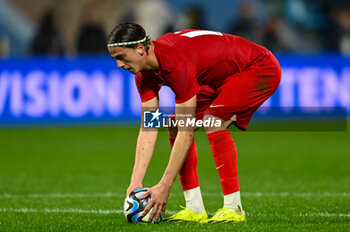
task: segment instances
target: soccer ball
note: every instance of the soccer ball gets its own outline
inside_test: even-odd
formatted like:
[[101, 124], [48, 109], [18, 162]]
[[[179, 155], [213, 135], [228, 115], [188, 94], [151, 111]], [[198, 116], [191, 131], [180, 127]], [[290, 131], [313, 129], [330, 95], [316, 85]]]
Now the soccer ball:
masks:
[[[148, 223], [149, 216], [151, 215], [152, 209], [143, 217], [141, 215], [144, 210], [150, 201], [152, 197], [148, 197], [142, 200], [137, 197], [139, 197], [148, 191], [148, 188], [140, 188], [142, 189], [137, 189], [131, 192], [125, 200], [124, 203], [124, 209], [123, 209], [126, 219], [129, 223], [138, 223], [136, 224]], [[158, 220], [159, 223], [162, 219], [161, 216]]]

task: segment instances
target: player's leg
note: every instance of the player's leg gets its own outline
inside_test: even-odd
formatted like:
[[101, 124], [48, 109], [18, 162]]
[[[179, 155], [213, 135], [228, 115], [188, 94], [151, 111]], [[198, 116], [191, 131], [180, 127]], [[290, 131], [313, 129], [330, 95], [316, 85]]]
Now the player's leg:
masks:
[[245, 130], [253, 114], [276, 90], [280, 81], [281, 71], [277, 61], [272, 55], [267, 57], [262, 61], [255, 63], [248, 69], [243, 72], [231, 76], [220, 90], [220, 93], [209, 108], [205, 112], [204, 119], [218, 120], [222, 123], [220, 127], [207, 127], [206, 131], [214, 159], [219, 175], [224, 197], [224, 207], [217, 212], [210, 220], [215, 221], [241, 221], [245, 219], [244, 211], [242, 209], [237, 171], [237, 151], [232, 137], [227, 129], [233, 123], [240, 129]]
[[245, 214], [242, 208], [237, 168], [237, 151], [233, 140], [230, 133], [227, 129], [234, 122], [231, 120], [224, 120], [218, 117], [211, 115], [205, 115], [203, 120], [210, 120], [221, 121], [221, 127], [206, 127], [206, 132], [213, 156], [216, 167], [218, 172], [223, 193], [224, 202], [223, 207], [215, 214], [213, 218], [207, 220], [206, 222], [228, 221], [237, 222], [245, 220]]
[[[194, 140], [188, 152], [187, 157], [179, 173], [179, 177], [183, 191], [186, 202], [186, 208], [195, 213], [201, 215], [205, 210], [200, 189], [197, 171], [197, 162], [198, 158], [197, 149]], [[177, 127], [169, 127], [168, 129], [170, 146], [172, 147], [175, 141], [177, 133]], [[169, 120], [174, 120], [174, 117], [169, 117]], [[167, 125], [173, 125], [171, 122]]]
[[207, 127], [206, 130], [207, 138], [208, 138], [220, 180], [224, 197], [224, 207], [234, 209], [238, 214], [242, 214], [243, 212], [240, 196], [240, 191], [238, 178], [237, 165], [237, 152], [235, 144], [232, 138], [230, 132], [226, 129], [234, 122], [231, 120], [224, 120], [218, 117], [211, 115], [205, 115], [203, 120], [210, 120], [221, 121], [221, 127]]
[[[185, 198], [186, 202], [186, 208], [182, 210], [178, 213], [170, 217], [170, 218], [174, 220], [198, 221], [208, 218], [207, 214], [205, 210], [199, 185], [198, 177], [197, 172], [197, 162], [198, 156], [196, 147], [194, 141], [188, 153], [188, 155], [179, 174], [180, 180]], [[202, 119], [205, 111], [216, 97], [216, 92], [212, 90], [209, 86], [202, 86], [197, 96], [196, 119]], [[168, 127], [169, 136], [169, 140], [172, 147], [175, 140], [177, 132], [177, 128], [173, 127]], [[174, 117], [170, 117], [170, 119], [174, 119]], [[167, 125], [175, 125], [170, 123]]]
[[210, 120], [221, 121], [221, 127], [207, 127], [206, 130], [207, 137], [209, 141], [215, 163], [220, 179], [220, 181], [224, 197], [224, 207], [234, 209], [237, 213], [242, 214], [243, 212], [240, 196], [240, 192], [238, 176], [237, 167], [237, 152], [235, 144], [233, 139], [230, 133], [227, 129], [233, 122], [232, 120], [226, 120], [226, 121], [212, 115], [205, 115], [203, 120]]

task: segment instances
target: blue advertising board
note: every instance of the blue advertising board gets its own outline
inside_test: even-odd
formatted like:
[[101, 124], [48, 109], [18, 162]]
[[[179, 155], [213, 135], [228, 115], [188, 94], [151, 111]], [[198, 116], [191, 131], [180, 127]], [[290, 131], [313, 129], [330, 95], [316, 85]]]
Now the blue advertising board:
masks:
[[[135, 121], [140, 119], [141, 113], [140, 99], [137, 92], [133, 75], [124, 70], [118, 69], [114, 60], [109, 57], [90, 57], [60, 58], [41, 57], [37, 58], [12, 58], [0, 61], [0, 125], [11, 125], [33, 123], [82, 122], [117, 121]], [[282, 67], [282, 80], [278, 91], [263, 105], [263, 109], [257, 112], [257, 115], [266, 113], [270, 107], [294, 108], [321, 107], [344, 107], [349, 115], [350, 111], [350, 59], [335, 55], [311, 56], [289, 55], [282, 55], [277, 57]], [[168, 107], [174, 105], [174, 95], [168, 87], [162, 87], [160, 94], [160, 105]]]

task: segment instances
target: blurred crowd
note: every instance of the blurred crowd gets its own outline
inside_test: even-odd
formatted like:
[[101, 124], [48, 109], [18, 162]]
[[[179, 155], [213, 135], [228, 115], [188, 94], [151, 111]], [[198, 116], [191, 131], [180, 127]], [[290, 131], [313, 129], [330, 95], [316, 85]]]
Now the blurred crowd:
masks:
[[[243, 1], [240, 7], [238, 19], [233, 22], [231, 27], [227, 32], [239, 35], [265, 46], [275, 52], [294, 52], [301, 53], [324, 52], [339, 52], [345, 55], [350, 55], [350, 1], [342, 0], [286, 0], [282, 1], [276, 0], [266, 0], [261, 4], [257, 4], [253, 1]], [[260, 11], [264, 12], [263, 16], [258, 18]]]
[[[30, 41], [26, 53], [30, 54], [40, 54], [59, 55], [74, 54], [107, 53], [105, 41], [111, 29], [120, 22], [131, 21], [141, 24], [150, 36], [153, 40], [167, 32], [180, 30], [186, 28], [216, 30], [214, 24], [208, 23], [207, 18], [208, 7], [204, 4], [189, 5], [183, 9], [178, 8], [173, 2], [164, 0], [78, 0], [48, 0], [46, 4], [38, 15], [35, 32]], [[232, 18], [226, 25], [224, 32], [238, 35], [262, 45], [275, 52], [313, 53], [328, 52], [339, 52], [345, 55], [350, 55], [350, 0], [237, 0], [237, 9], [232, 9]], [[0, 37], [0, 53], [2, 46], [7, 46], [2, 43]], [[25, 1], [13, 0], [23, 5]], [[217, 12], [217, 17], [220, 17], [220, 12]]]

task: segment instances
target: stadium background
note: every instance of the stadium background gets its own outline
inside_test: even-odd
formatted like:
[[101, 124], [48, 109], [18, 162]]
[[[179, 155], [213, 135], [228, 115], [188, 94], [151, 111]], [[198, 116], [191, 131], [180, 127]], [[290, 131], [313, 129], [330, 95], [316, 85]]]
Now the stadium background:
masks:
[[[0, 231], [44, 230], [112, 230], [136, 230], [126, 225], [120, 210], [131, 171], [140, 115], [140, 101], [131, 74], [117, 69], [115, 61], [109, 57], [105, 44], [107, 34], [118, 22], [133, 21], [142, 24], [153, 39], [166, 32], [189, 28], [215, 30], [240, 35], [272, 50], [281, 63], [283, 74], [280, 88], [253, 119], [252, 125], [260, 119], [269, 122], [269, 126], [252, 132], [232, 132], [239, 154], [239, 167], [243, 201], [248, 213], [248, 224], [233, 226], [238, 229], [250, 231], [258, 228], [262, 230], [277, 230], [288, 228], [292, 230], [345, 230], [349, 222], [350, 170], [349, 160], [350, 138], [345, 121], [350, 112], [350, 7], [347, 1], [268, 0], [256, 1], [223, 0], [213, 1], [138, 0], [134, 1], [116, 0], [61, 0], [33, 1], [17, 0], [1, 0], [0, 8]], [[219, 183], [205, 135], [199, 131], [196, 136], [200, 155], [198, 168], [209, 213], [213, 213], [221, 204]], [[333, 127], [323, 123], [315, 127], [306, 127], [312, 120], [302, 122], [302, 132], [294, 132], [298, 115], [290, 114], [291, 109], [305, 109], [316, 108], [327, 113], [341, 108], [341, 127]], [[159, 179], [167, 161], [169, 150], [166, 132], [160, 132], [156, 150], [157, 159], [153, 159], [144, 186], [153, 186]], [[183, 202], [178, 181], [175, 183], [168, 205], [169, 213], [178, 210], [178, 205]], [[282, 108], [281, 118], [288, 118], [287, 127], [275, 127], [278, 132], [269, 132], [271, 121], [275, 122], [273, 107]], [[173, 95], [167, 87], [161, 90], [161, 107], [174, 105]], [[159, 225], [158, 230], [177, 230], [173, 225]], [[226, 224], [201, 230], [230, 229]], [[199, 230], [198, 224], [185, 225], [190, 230]], [[152, 232], [154, 227], [145, 227]], [[311, 118], [318, 116], [319, 110]]]

